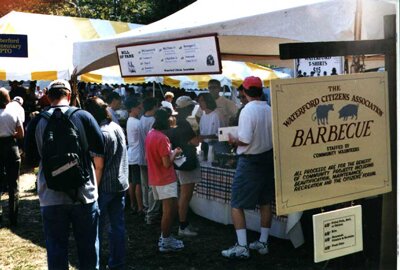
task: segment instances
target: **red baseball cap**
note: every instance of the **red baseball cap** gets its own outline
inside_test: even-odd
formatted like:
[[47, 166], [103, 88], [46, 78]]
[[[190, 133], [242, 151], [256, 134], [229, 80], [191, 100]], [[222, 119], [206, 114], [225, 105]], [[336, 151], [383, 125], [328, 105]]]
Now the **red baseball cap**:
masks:
[[248, 76], [250, 77], [246, 77], [242, 84], [245, 89], [249, 89], [251, 87], [262, 88], [262, 82], [260, 78], [258, 77], [252, 76]]

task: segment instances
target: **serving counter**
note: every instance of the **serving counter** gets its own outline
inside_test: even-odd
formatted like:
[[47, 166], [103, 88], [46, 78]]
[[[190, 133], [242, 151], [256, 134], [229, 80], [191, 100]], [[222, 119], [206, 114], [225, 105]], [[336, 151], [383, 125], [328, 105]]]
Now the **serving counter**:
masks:
[[[202, 181], [197, 184], [190, 205], [191, 209], [197, 214], [201, 216], [219, 223], [226, 224], [232, 224], [230, 201], [231, 199], [231, 188], [235, 170], [216, 167], [211, 166], [211, 164], [206, 162], [201, 162], [201, 173]], [[293, 213], [286, 216], [277, 216], [275, 213], [275, 206], [273, 203], [272, 207], [273, 213], [273, 217], [270, 235], [284, 239], [290, 239], [294, 247], [298, 247], [304, 243], [304, 239], [300, 220], [302, 212]], [[247, 210], [245, 211], [247, 230], [260, 231], [260, 222], [259, 209], [253, 211]]]

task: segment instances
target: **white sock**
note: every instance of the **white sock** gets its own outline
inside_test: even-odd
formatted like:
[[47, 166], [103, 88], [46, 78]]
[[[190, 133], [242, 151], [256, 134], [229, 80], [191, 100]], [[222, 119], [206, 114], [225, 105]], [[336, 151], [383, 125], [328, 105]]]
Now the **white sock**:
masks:
[[247, 246], [247, 238], [246, 229], [240, 229], [236, 230], [236, 231], [238, 242], [238, 244], [242, 246]]
[[261, 228], [260, 232], [261, 232], [260, 236], [259, 241], [262, 242], [266, 243], [268, 241], [269, 231], [270, 228], [262, 227]]

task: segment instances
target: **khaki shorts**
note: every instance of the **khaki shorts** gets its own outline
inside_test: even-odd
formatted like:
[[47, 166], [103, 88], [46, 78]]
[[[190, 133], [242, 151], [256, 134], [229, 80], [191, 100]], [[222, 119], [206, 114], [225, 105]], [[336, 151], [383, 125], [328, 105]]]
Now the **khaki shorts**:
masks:
[[195, 169], [190, 171], [176, 170], [176, 173], [179, 180], [179, 182], [182, 186], [184, 184], [197, 183], [201, 182], [201, 171], [200, 167], [198, 167]]
[[172, 198], [177, 198], [178, 196], [178, 190], [177, 183], [175, 180], [175, 182], [162, 186], [152, 186], [152, 190], [153, 194], [155, 200], [160, 200]]

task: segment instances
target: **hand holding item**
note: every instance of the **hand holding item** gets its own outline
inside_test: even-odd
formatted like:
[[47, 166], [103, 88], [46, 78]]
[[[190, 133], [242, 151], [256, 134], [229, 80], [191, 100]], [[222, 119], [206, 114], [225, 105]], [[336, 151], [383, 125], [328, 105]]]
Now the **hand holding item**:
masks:
[[174, 157], [176, 157], [182, 154], [182, 149], [179, 147], [178, 147], [173, 150], [174, 154]]
[[228, 142], [229, 144], [234, 146], [234, 144], [235, 146], [237, 142], [237, 138], [235, 137], [230, 133], [228, 133]]

